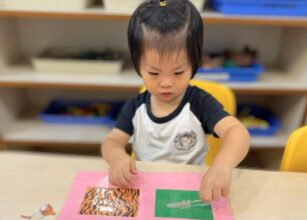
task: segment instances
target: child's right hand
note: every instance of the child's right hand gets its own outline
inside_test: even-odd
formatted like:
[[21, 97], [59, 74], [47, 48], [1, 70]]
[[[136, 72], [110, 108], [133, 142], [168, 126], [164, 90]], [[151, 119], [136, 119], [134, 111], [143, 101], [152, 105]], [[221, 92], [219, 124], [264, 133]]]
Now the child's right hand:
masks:
[[119, 187], [127, 187], [129, 184], [133, 179], [137, 173], [136, 165], [135, 161], [127, 154], [125, 153], [113, 159], [112, 162], [109, 167], [109, 174], [108, 174], [110, 182], [115, 185]]

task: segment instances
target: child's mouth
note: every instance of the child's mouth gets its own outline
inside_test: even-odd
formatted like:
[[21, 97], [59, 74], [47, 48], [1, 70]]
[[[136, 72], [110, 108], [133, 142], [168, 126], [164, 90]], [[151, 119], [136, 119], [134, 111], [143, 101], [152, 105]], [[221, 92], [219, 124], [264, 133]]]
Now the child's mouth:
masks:
[[173, 93], [168, 92], [164, 92], [160, 94], [163, 96], [169, 96]]

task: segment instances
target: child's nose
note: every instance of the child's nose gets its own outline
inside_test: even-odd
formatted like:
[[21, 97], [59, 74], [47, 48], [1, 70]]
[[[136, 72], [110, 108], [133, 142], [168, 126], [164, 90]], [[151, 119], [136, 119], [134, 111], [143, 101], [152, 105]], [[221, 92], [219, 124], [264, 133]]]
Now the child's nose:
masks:
[[173, 84], [173, 80], [172, 79], [168, 77], [168, 78], [161, 79], [160, 84], [160, 86], [164, 88], [167, 87], [171, 87]]

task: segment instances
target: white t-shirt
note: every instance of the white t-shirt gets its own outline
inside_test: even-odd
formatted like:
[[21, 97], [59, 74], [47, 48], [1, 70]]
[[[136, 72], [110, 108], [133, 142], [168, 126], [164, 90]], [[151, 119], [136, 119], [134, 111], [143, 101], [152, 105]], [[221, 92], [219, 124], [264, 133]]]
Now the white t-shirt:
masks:
[[228, 115], [223, 109], [221, 104], [209, 94], [195, 86], [189, 86], [186, 91], [182, 100], [178, 107], [173, 112], [166, 116], [161, 118], [156, 117], [152, 114], [151, 109], [150, 98], [151, 94], [147, 91], [138, 95], [132, 99], [125, 105], [120, 114], [115, 127], [123, 131], [132, 136], [133, 149], [137, 160], [144, 161], [150, 161], [167, 162], [191, 164], [203, 164], [205, 155], [208, 149], [206, 141], [206, 133], [210, 134], [214, 134], [214, 127], [218, 121]]

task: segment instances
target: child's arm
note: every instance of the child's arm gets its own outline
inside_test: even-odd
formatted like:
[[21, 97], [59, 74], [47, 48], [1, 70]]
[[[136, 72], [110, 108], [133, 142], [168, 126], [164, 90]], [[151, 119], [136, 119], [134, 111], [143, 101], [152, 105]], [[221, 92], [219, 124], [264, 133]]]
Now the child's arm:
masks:
[[137, 173], [136, 168], [135, 162], [131, 158], [126, 152], [125, 149], [127, 143], [129, 139], [129, 135], [122, 131], [118, 129], [114, 128], [108, 135], [103, 142], [101, 146], [101, 151], [104, 159], [108, 162], [109, 166], [109, 180], [114, 184], [118, 186], [127, 186], [132, 179], [133, 179], [133, 175]]
[[205, 174], [203, 178], [201, 183], [200, 194], [202, 200], [206, 202], [214, 200], [219, 200], [223, 196], [227, 196], [229, 192], [230, 185], [231, 179], [231, 173], [234, 168], [242, 161], [247, 154], [249, 149], [249, 143], [250, 139], [249, 134], [247, 130], [235, 117], [231, 116], [227, 116], [219, 121], [214, 128], [214, 132], [222, 139], [222, 145], [209, 170]]

